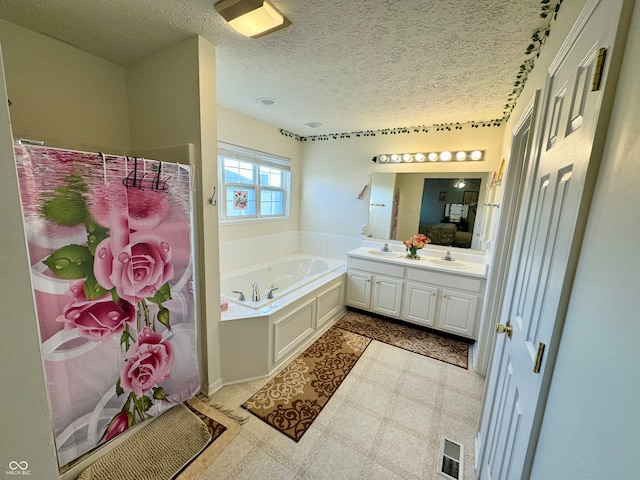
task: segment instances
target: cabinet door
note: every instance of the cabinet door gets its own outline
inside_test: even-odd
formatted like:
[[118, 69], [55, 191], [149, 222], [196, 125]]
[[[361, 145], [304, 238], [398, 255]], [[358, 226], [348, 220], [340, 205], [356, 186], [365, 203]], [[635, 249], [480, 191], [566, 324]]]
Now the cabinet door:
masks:
[[430, 285], [407, 282], [404, 300], [404, 304], [403, 319], [413, 323], [429, 326], [434, 326], [435, 322], [435, 316], [438, 293], [438, 288]]
[[396, 318], [400, 318], [400, 313], [403, 281], [401, 280], [379, 276], [374, 276], [374, 283], [372, 305], [372, 310], [378, 313]]
[[372, 275], [364, 272], [349, 270], [347, 274], [346, 304], [367, 310], [369, 310], [371, 305], [370, 301], [371, 293], [371, 283]]
[[437, 328], [466, 337], [474, 337], [475, 321], [479, 296], [461, 292], [455, 290], [443, 289], [440, 312]]

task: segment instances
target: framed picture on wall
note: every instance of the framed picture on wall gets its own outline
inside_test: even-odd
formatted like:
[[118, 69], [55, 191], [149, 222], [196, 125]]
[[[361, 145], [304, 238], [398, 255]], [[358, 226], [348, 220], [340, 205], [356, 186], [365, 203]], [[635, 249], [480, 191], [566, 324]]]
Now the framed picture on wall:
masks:
[[441, 202], [445, 202], [446, 198], [446, 193], [445, 191], [441, 191], [439, 194], [439, 201]]
[[478, 199], [478, 191], [467, 191], [463, 192], [463, 201], [462, 203], [467, 205], [477, 203]]

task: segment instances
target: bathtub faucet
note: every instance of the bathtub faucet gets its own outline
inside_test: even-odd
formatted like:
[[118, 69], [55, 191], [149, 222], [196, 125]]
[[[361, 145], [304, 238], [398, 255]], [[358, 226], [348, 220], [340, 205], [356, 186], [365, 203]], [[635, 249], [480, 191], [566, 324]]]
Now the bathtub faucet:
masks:
[[245, 301], [245, 297], [242, 291], [232, 291], [232, 293], [236, 293], [239, 294], [238, 300], [241, 301]]
[[260, 301], [260, 295], [257, 283], [254, 283], [252, 287], [253, 291], [252, 298], [254, 302]]
[[273, 290], [274, 291], [278, 289], [278, 287], [274, 287], [270, 289], [267, 295], [268, 300], [269, 299], [273, 299], [274, 298], [273, 294]]

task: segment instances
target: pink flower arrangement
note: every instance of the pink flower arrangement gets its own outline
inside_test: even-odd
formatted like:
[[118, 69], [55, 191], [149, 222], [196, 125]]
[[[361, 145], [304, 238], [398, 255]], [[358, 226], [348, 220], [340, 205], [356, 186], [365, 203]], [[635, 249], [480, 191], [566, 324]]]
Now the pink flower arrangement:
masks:
[[419, 249], [423, 248], [427, 244], [432, 241], [424, 234], [420, 233], [415, 235], [414, 235], [408, 240], [403, 241], [403, 243], [407, 249], [411, 250], [412, 249]]

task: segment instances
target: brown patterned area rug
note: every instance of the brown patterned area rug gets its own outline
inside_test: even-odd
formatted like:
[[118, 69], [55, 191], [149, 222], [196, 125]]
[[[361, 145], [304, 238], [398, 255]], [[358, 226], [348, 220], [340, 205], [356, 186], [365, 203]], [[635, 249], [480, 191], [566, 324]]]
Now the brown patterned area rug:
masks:
[[345, 378], [370, 343], [372, 339], [333, 326], [305, 351], [288, 365], [274, 378], [241, 406], [248, 411], [297, 442], [301, 438]]
[[385, 320], [349, 310], [336, 324], [337, 327], [416, 353], [467, 369], [469, 344], [464, 341], [406, 325], [390, 320]]

